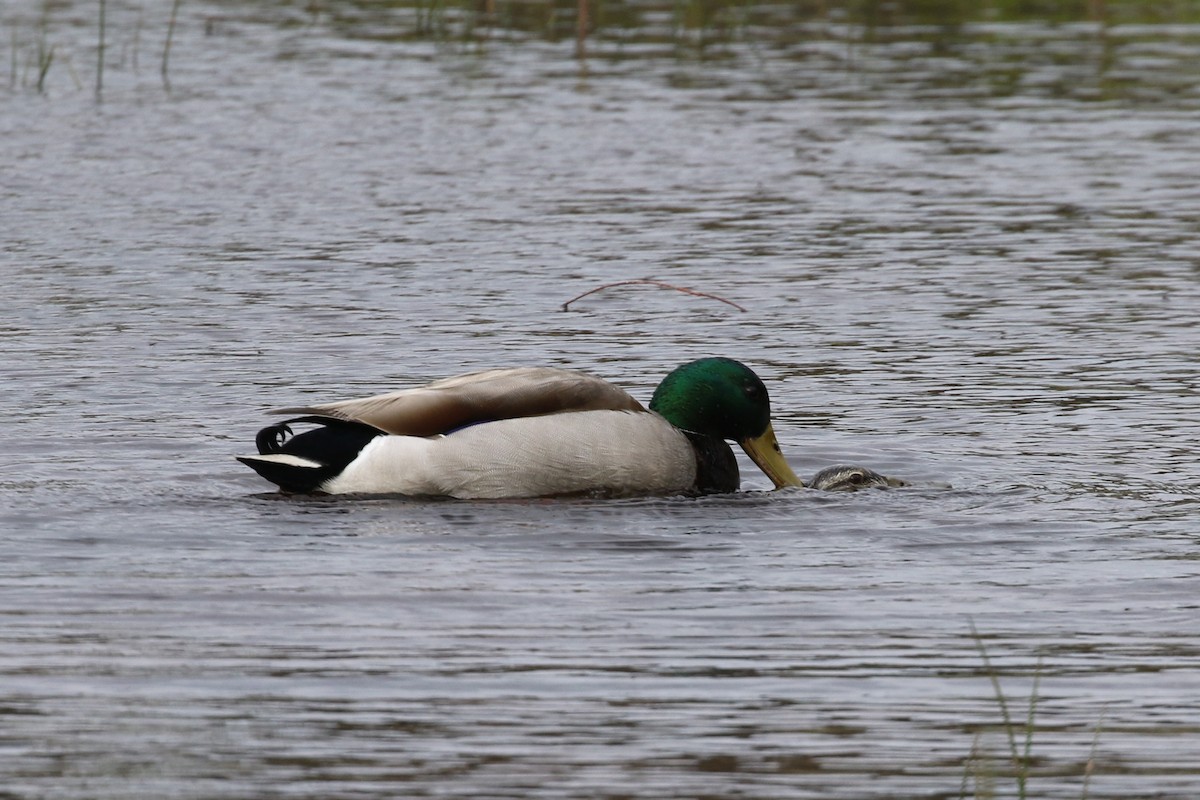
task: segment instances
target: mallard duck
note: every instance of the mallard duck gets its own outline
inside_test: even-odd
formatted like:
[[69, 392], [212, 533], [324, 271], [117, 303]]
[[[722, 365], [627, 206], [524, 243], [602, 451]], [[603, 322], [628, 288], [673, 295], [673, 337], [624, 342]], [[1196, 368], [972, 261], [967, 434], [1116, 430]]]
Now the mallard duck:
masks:
[[[390, 493], [461, 498], [513, 498], [595, 494], [613, 497], [735, 492], [741, 485], [736, 458], [725, 440], [736, 441], [777, 487], [804, 485], [784, 459], [771, 424], [768, 391], [759, 377], [745, 365], [728, 358], [706, 358], [677, 367], [660, 382], [647, 409], [621, 388], [585, 373], [555, 368], [496, 369], [442, 380], [424, 386], [361, 399], [273, 411], [299, 416], [262, 429], [255, 438], [259, 453], [237, 459], [289, 493]], [[313, 423], [316, 427], [293, 436], [292, 424]]]
[[808, 483], [811, 488], [829, 491], [852, 491], [869, 487], [897, 487], [907, 485], [904, 481], [886, 476], [865, 467], [844, 465], [836, 465], [819, 470]]

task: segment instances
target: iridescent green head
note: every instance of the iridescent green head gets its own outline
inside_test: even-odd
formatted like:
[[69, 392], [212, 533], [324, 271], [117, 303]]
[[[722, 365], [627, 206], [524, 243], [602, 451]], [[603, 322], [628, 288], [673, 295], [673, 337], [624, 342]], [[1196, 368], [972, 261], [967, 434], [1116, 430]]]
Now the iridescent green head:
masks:
[[778, 487], [803, 485], [782, 456], [771, 425], [770, 403], [766, 387], [756, 374], [740, 362], [725, 358], [705, 358], [679, 367], [666, 376], [656, 390], [649, 408], [681, 430], [716, 438], [736, 441]]

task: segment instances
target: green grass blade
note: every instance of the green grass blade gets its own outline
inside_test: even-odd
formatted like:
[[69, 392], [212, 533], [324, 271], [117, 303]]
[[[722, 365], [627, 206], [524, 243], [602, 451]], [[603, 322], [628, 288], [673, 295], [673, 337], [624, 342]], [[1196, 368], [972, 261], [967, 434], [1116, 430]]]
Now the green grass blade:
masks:
[[1002, 714], [1002, 718], [1009, 743], [1010, 755], [1015, 766], [1019, 767], [1019, 757], [1014, 728], [1009, 711], [1007, 702], [998, 679], [998, 674], [992, 665], [983, 641], [972, 619], [969, 623], [972, 636], [979, 652]]
[[1090, 782], [1095, 766], [1095, 758], [1107, 708], [1106, 706], [1102, 711], [1101, 716], [1096, 725], [1090, 750], [1084, 773], [1084, 777], [1081, 800], [1087, 800], [1089, 794]]

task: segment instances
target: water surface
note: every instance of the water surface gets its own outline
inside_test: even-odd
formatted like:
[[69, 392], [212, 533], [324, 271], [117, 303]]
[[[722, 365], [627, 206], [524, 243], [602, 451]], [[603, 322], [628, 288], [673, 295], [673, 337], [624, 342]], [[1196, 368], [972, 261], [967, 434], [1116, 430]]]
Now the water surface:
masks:
[[[92, 92], [95, 27], [90, 6], [51, 7], [43, 34], [59, 54], [39, 93], [23, 66], [35, 49], [40, 6], [10, 10], [18, 67], [0, 113], [0, 272], [6, 467], [0, 475], [1, 753], [5, 797], [539, 797], [940, 798], [975, 795], [975, 779], [1015, 797], [1002, 718], [972, 624], [1022, 726], [1038, 681], [1029, 796], [1089, 798], [1193, 798], [1200, 782], [1197, 508], [1196, 318], [1200, 295], [1195, 27], [995, 24], [939, 35], [923, 27], [856, 28], [836, 22], [770, 38], [729, 37], [713, 52], [600, 36], [581, 64], [571, 42], [500, 33], [483, 45], [410, 37], [378, 15], [351, 26], [346, 6], [323, 16], [219, 4], [184, 6], [165, 92], [155, 62], [166, 10], [113, 8], [103, 100]], [[769, 383], [782, 446], [801, 475], [835, 462], [861, 463], [911, 482], [910, 488], [857, 493], [775, 492], [747, 460], [741, 495], [691, 500], [472, 503], [281, 498], [231, 457], [250, 448], [264, 408], [364, 394], [494, 365], [549, 364], [593, 370], [645, 398], [670, 367], [707, 354], [744, 359]], [[749, 310], [649, 287], [612, 288], [559, 310], [567, 299], [605, 282], [648, 276], [721, 295]]]

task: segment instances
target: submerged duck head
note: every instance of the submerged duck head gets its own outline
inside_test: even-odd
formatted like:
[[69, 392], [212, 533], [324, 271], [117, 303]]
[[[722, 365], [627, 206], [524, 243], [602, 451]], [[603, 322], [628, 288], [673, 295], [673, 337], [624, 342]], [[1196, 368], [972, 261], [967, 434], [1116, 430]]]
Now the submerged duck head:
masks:
[[780, 488], [786, 486], [804, 486], [783, 457], [772, 427], [769, 395], [761, 379], [743, 363], [727, 358], [705, 358], [682, 365], [668, 374], [658, 386], [650, 403], [650, 409], [681, 430], [696, 435], [737, 442], [761, 470]]
[[812, 477], [810, 484], [811, 488], [829, 491], [855, 491], [859, 489], [873, 487], [902, 487], [907, 485], [905, 481], [883, 475], [865, 467], [845, 465], [835, 465], [821, 470]]

